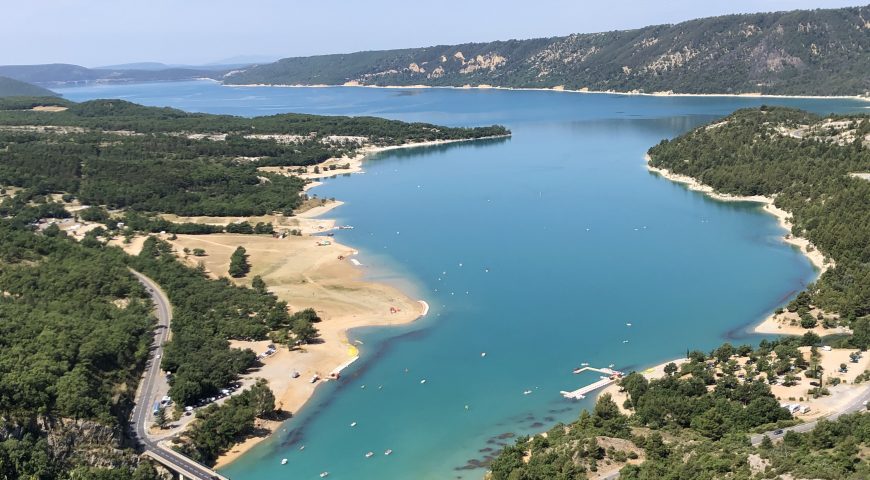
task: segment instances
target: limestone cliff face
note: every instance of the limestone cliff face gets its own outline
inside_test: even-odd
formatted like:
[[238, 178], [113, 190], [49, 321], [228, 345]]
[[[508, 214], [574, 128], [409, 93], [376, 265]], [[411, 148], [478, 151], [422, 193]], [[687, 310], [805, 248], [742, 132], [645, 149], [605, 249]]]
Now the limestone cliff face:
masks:
[[870, 6], [838, 9], [723, 16], [696, 20], [673, 25], [652, 26], [634, 30], [572, 35], [561, 37], [446, 46], [285, 59], [278, 62], [231, 73], [223, 80], [227, 83], [312, 84], [405, 85], [457, 86], [482, 84], [509, 87], [557, 87], [578, 89], [650, 92], [671, 91], [682, 93], [756, 93], [779, 94], [859, 95], [870, 91], [870, 12]]
[[0, 421], [0, 442], [12, 438], [20, 440], [29, 434], [44, 438], [49, 448], [49, 453], [56, 462], [63, 465], [81, 465], [105, 468], [135, 467], [138, 463], [138, 455], [125, 444], [125, 437], [119, 427], [108, 426], [92, 420], [76, 420], [42, 416], [27, 422]]

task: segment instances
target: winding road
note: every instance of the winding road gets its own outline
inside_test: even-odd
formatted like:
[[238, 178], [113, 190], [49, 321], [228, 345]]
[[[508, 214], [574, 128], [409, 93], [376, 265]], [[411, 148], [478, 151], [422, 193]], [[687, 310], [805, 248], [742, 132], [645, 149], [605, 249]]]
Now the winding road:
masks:
[[151, 407], [158, 398], [158, 382], [162, 381], [160, 366], [164, 345], [169, 335], [172, 310], [167, 296], [154, 281], [139, 272], [131, 270], [133, 274], [149, 293], [155, 306], [157, 321], [153, 346], [142, 381], [137, 391], [136, 402], [131, 420], [135, 437], [143, 445], [145, 454], [187, 478], [203, 480], [228, 480], [213, 470], [161, 445], [157, 439], [153, 439], [149, 434], [149, 425], [152, 421]]

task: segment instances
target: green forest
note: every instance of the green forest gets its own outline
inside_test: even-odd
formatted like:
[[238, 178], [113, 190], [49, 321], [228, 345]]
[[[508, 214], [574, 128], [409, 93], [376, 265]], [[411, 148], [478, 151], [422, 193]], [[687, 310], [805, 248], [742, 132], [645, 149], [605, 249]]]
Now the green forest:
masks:
[[[846, 326], [866, 330], [870, 309], [870, 181], [855, 177], [851, 173], [870, 172], [870, 116], [847, 116], [821, 117], [802, 111], [775, 107], [762, 107], [738, 111], [710, 127], [701, 127], [673, 140], [665, 140], [649, 150], [652, 165], [695, 178], [723, 193], [742, 195], [762, 195], [775, 198], [775, 204], [793, 215], [792, 235], [806, 237], [835, 264], [789, 306], [796, 310], [816, 306], [837, 315]], [[870, 339], [856, 336], [857, 347], [868, 348]]]
[[[330, 142], [327, 138], [334, 135], [364, 137], [373, 145], [395, 145], [412, 142], [451, 139], [470, 139], [509, 134], [504, 127], [450, 128], [421, 123], [406, 123], [369, 117], [331, 117], [296, 114], [286, 114], [252, 118], [188, 113], [168, 108], [146, 107], [119, 100], [96, 100], [77, 104], [61, 100], [15, 98], [0, 101], [0, 185], [27, 188], [34, 194], [66, 193], [86, 204], [143, 212], [171, 213], [181, 215], [234, 216], [269, 214], [275, 212], [290, 214], [299, 206], [304, 181], [296, 177], [261, 172], [258, 167], [315, 165], [329, 158], [353, 153], [356, 147]], [[39, 104], [66, 106], [68, 110], [59, 112], [31, 111], [32, 107]]]
[[[0, 428], [4, 433], [0, 446], [0, 478], [14, 479], [23, 478], [35, 479], [78, 478], [147, 479], [156, 478], [146, 463], [137, 468], [138, 460], [122, 432], [133, 405], [133, 398], [150, 342], [153, 323], [150, 300], [141, 286], [128, 272], [126, 256], [118, 249], [90, 248], [65, 238], [63, 233], [50, 228], [42, 236], [16, 227], [8, 220], [0, 220], [0, 338]], [[79, 435], [79, 421], [91, 426], [91, 435]], [[100, 459], [99, 464], [113, 469], [92, 469], [94, 455]], [[72, 441], [76, 448], [58, 447]]]
[[491, 85], [503, 87], [588, 89], [597, 91], [644, 92], [673, 91], [679, 93], [751, 93], [803, 95], [866, 95], [870, 90], [870, 55], [870, 41], [865, 24], [870, 15], [870, 6], [835, 9], [823, 9], [720, 16], [687, 21], [673, 25], [655, 25], [636, 29], [591, 33], [581, 33], [558, 37], [500, 41], [290, 58], [233, 72], [223, 80], [228, 84], [340, 85], [353, 81], [363, 85], [396, 86], [424, 85], [437, 86]]

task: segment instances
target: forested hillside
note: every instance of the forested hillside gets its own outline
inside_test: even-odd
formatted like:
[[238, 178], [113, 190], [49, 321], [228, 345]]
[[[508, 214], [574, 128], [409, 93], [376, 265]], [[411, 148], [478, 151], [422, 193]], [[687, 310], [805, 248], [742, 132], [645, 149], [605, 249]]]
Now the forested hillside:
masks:
[[525, 40], [515, 40], [307, 57], [291, 58], [229, 74], [223, 81], [230, 84], [327, 84], [464, 86], [484, 84], [505, 87], [563, 87], [569, 89], [694, 93], [747, 93], [837, 95], [861, 95], [870, 90], [870, 6], [850, 8], [733, 15], [694, 20], [674, 25], [658, 25], [638, 29]]
[[[518, 439], [515, 445], [508, 446], [492, 461], [489, 480], [536, 480], [602, 478], [599, 474], [619, 472], [620, 480], [674, 479], [679, 480], [790, 478], [813, 478], [856, 480], [868, 478], [870, 471], [867, 454], [870, 449], [870, 414], [858, 413], [844, 416], [833, 422], [821, 420], [813, 431], [803, 434], [787, 432], [781, 442], [762, 441], [758, 447], [749, 446], [748, 434], [783, 427], [796, 422], [771, 393], [770, 385], [776, 377], [772, 360], [798, 372], [799, 345], [811, 343], [797, 337], [775, 342], [763, 341], [757, 349], [746, 346], [736, 348], [726, 344], [710, 353], [691, 351], [689, 361], [680, 367], [672, 363], [665, 368], [665, 377], [649, 381], [638, 373], [632, 373], [620, 381], [626, 412], [622, 413], [609, 394], [602, 395], [592, 412], [583, 411], [578, 421], [556, 425], [544, 434]], [[742, 370], [736, 367], [735, 352], [750, 360]]]
[[128, 272], [121, 250], [94, 249], [66, 239], [58, 229], [50, 229], [40, 235], [13, 227], [9, 220], [0, 220], [0, 390], [0, 479], [107, 478], [130, 479], [136, 469], [138, 479], [156, 478], [147, 463], [137, 467], [139, 458], [129, 448], [124, 432], [150, 339], [153, 321], [150, 302], [143, 289]]
[[44, 88], [24, 82], [16, 80], [11, 78], [0, 76], [0, 97], [29, 96], [33, 97], [48, 96], [57, 96], [54, 92]]
[[[763, 107], [758, 109], [741, 110], [715, 124], [697, 129], [671, 141], [666, 140], [650, 149], [651, 165], [692, 177], [724, 193], [775, 197], [775, 205], [793, 214], [792, 235], [807, 237], [834, 265], [788, 307], [802, 313], [815, 306], [836, 315], [842, 324], [867, 323], [870, 312], [870, 181], [850, 174], [870, 172], [870, 116], [821, 117], [797, 110]], [[867, 348], [869, 339], [864, 339], [861, 348]]]
[[59, 100], [60, 111], [32, 111], [33, 105], [49, 103], [43, 99], [16, 99], [0, 103], [0, 185], [27, 188], [36, 193], [67, 193], [88, 204], [150, 212], [173, 213], [183, 215], [260, 215], [273, 212], [291, 213], [300, 203], [300, 193], [304, 184], [299, 178], [260, 171], [258, 167], [314, 165], [327, 159], [353, 153], [363, 145], [390, 145], [433, 140], [478, 138], [509, 133], [502, 127], [450, 128], [420, 123], [406, 123], [369, 117], [331, 117], [297, 114], [286, 114], [253, 118], [188, 113], [168, 108], [145, 107], [118, 100], [98, 100], [76, 104]]

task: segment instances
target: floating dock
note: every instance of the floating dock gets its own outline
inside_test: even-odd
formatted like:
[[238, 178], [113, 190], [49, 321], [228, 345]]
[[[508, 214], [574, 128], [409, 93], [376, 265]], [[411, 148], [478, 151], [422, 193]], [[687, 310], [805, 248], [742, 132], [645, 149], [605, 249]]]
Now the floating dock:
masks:
[[605, 374], [601, 379], [589, 385], [585, 386], [573, 391], [560, 391], [562, 396], [569, 399], [584, 399], [587, 394], [616, 382], [622, 378], [623, 373], [609, 368], [596, 368], [587, 366], [574, 371], [575, 375], [588, 371], [592, 371]]

